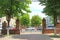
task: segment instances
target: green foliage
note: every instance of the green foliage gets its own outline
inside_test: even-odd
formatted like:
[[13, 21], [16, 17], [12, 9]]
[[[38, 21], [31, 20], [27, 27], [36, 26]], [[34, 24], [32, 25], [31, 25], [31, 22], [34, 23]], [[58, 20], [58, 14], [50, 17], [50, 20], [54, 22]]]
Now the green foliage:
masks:
[[40, 4], [45, 5], [46, 6], [43, 11], [43, 13], [45, 13], [50, 16], [59, 15], [60, 15], [60, 0], [42, 0], [44, 1], [40, 0]]
[[30, 23], [30, 19], [28, 14], [24, 14], [23, 17], [22, 15], [20, 21], [22, 26], [24, 26], [28, 27]]
[[40, 26], [42, 20], [41, 19], [38, 15], [36, 15], [32, 17], [31, 21], [31, 25], [34, 26]]
[[[29, 8], [29, 4], [32, 2], [29, 0], [0, 0], [0, 16], [5, 16], [7, 15], [11, 17], [15, 16], [18, 17], [21, 15], [25, 14], [24, 13], [23, 11], [26, 11], [26, 13], [30, 12]], [[2, 15], [2, 14], [3, 14], [4, 15]]]

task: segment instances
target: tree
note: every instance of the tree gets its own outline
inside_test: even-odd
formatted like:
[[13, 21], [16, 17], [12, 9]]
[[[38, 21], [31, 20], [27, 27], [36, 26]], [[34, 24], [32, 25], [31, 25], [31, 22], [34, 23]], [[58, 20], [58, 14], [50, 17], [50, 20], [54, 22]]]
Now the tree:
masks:
[[40, 26], [42, 20], [41, 19], [38, 15], [33, 15], [35, 16], [32, 16], [31, 22], [31, 26], [37, 27]]
[[26, 11], [26, 13], [30, 12], [29, 8], [29, 4], [32, 2], [29, 0], [24, 0], [26, 1], [22, 0], [0, 0], [0, 14], [2, 17], [3, 15], [8, 17], [6, 18], [10, 18], [14, 16], [19, 17], [19, 16], [24, 14], [23, 10], [24, 11]]
[[29, 27], [30, 21], [29, 15], [27, 14], [25, 14], [22, 16], [20, 22], [21, 20], [21, 25], [24, 27]]
[[26, 11], [26, 13], [30, 12], [29, 7], [28, 5], [32, 2], [29, 0], [0, 0], [0, 16], [6, 16], [7, 22], [8, 22], [8, 26], [9, 28], [9, 23], [11, 18], [14, 17], [14, 16], [18, 18], [20, 15], [24, 14], [23, 10], [24, 11]]
[[39, 3], [46, 6], [43, 11], [43, 13], [44, 13], [50, 16], [53, 16], [54, 20], [54, 23], [55, 31], [54, 32], [56, 36], [56, 26], [55, 28], [57, 20], [57, 16], [59, 16], [60, 14], [59, 10], [60, 12], [60, 0], [42, 0], [44, 1], [40, 0], [39, 1], [41, 2]]

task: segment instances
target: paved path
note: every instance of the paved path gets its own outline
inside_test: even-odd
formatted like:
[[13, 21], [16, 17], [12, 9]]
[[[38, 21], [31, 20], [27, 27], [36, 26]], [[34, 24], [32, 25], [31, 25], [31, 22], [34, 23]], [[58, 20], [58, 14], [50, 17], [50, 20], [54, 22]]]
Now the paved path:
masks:
[[45, 35], [37, 34], [24, 34], [22, 35], [18, 35], [12, 36], [12, 38], [17, 39], [21, 39], [32, 40], [52, 40], [49, 36]]
[[49, 36], [45, 35], [37, 34], [24, 34], [22, 35], [14, 35], [7, 37], [8, 36], [4, 37], [1, 37], [0, 40], [52, 40]]
[[50, 37], [47, 35], [40, 34], [39, 32], [31, 32], [33, 33], [28, 32], [27, 33], [23, 33], [20, 35], [13, 35], [0, 37], [0, 40], [60, 40], [60, 38], [54, 38]]

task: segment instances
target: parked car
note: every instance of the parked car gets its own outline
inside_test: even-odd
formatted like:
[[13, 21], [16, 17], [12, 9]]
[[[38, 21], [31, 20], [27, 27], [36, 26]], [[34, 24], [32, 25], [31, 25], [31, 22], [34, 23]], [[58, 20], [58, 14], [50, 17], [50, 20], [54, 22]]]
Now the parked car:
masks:
[[42, 26], [41, 26], [36, 29], [38, 30], [42, 30]]
[[25, 29], [27, 31], [32, 31], [36, 29], [34, 27], [30, 27]]

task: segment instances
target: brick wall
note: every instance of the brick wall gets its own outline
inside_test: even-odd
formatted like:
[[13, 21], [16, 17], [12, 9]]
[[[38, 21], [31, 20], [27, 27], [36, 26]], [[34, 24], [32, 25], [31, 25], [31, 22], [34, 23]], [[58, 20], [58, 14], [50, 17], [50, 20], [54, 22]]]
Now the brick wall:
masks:
[[[54, 33], [54, 29], [48, 29], [44, 28], [43, 32], [44, 30], [44, 33]], [[56, 33], [59, 34], [60, 34], [60, 24], [57, 24], [56, 27]]]
[[[9, 30], [9, 33], [12, 34], [20, 34], [20, 30], [16, 29], [14, 30]], [[7, 30], [5, 29], [3, 29], [1, 33], [2, 34], [4, 35], [7, 34]]]
[[52, 29], [44, 29], [44, 33], [54, 33], [54, 30]]

